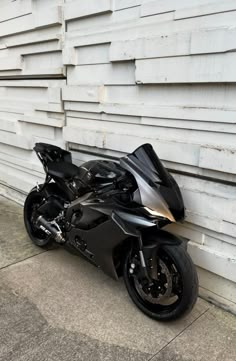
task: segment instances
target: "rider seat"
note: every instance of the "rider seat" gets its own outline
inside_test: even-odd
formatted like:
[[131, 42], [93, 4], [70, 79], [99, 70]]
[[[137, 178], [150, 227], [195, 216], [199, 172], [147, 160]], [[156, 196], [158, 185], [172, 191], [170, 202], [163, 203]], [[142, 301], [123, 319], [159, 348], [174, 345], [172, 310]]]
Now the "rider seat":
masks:
[[79, 178], [83, 176], [83, 170], [75, 165], [74, 164], [62, 161], [58, 162], [54, 162], [48, 163], [47, 168], [48, 166], [48, 174], [53, 177], [64, 179], [72, 179], [77, 176]]

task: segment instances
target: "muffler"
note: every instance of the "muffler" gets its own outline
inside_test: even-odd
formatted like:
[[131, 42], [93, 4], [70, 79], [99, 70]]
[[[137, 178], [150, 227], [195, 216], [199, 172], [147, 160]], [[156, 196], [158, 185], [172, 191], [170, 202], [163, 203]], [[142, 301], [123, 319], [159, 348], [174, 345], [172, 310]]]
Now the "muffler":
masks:
[[65, 240], [60, 229], [60, 228], [56, 222], [53, 224], [49, 222], [41, 215], [42, 216], [39, 216], [36, 222], [36, 225], [43, 231], [47, 234], [52, 236], [58, 244], [59, 243], [65, 243]]

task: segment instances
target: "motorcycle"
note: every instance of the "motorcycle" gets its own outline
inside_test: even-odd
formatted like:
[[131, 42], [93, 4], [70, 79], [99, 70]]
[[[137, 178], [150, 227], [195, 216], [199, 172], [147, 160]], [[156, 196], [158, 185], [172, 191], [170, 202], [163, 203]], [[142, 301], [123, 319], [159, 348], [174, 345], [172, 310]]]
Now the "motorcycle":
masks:
[[38, 185], [29, 192], [24, 205], [24, 219], [26, 230], [33, 243], [40, 247], [48, 247], [58, 243], [73, 252], [82, 256], [116, 280], [122, 276], [131, 299], [140, 310], [153, 319], [164, 321], [176, 319], [190, 311], [196, 302], [198, 293], [198, 279], [195, 267], [187, 252], [185, 242], [180, 238], [162, 229], [168, 224], [183, 220], [185, 216], [185, 209], [180, 190], [175, 180], [163, 165], [150, 144], [145, 144], [118, 161], [100, 160], [91, 160], [78, 167], [72, 163], [71, 153], [56, 146], [37, 142], [34, 149], [44, 168], [46, 175], [45, 184]]

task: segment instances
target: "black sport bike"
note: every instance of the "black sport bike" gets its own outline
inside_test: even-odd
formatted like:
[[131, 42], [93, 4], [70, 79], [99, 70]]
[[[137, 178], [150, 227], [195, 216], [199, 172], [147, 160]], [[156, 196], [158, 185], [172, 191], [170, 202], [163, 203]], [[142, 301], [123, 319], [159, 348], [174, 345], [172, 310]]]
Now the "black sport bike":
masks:
[[150, 144], [145, 144], [141, 146], [132, 153], [117, 161], [97, 160], [89, 161], [78, 167], [72, 163], [71, 153], [53, 145], [37, 143], [34, 149], [44, 167], [46, 174], [45, 184], [38, 185], [28, 194], [24, 207], [24, 218], [26, 229], [31, 239], [37, 246], [47, 247], [51, 244], [59, 243], [72, 251], [81, 255], [115, 279], [123, 275], [129, 295], [138, 308], [151, 318], [162, 321], [175, 319], [191, 310], [196, 301], [198, 292], [198, 280], [195, 267], [186, 250], [186, 244], [178, 237], [161, 229], [166, 225], [184, 219], [185, 214], [183, 201], [178, 185], [162, 164]]

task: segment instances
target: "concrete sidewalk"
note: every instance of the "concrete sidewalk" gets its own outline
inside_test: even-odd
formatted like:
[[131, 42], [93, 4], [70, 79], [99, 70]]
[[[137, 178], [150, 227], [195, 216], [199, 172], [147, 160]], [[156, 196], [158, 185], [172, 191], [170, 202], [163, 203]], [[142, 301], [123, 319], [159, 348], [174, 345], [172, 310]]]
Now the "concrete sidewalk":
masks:
[[159, 323], [149, 319], [138, 310], [129, 299], [122, 281], [116, 282], [109, 278], [100, 271], [80, 258], [72, 255], [61, 249], [45, 252], [32, 245], [25, 233], [22, 220], [22, 208], [0, 196], [0, 361], [50, 361], [99, 360], [104, 361], [129, 360], [176, 361], [174, 360], [201, 361], [236, 361], [236, 318], [200, 299], [191, 314], [181, 320], [166, 324]]

